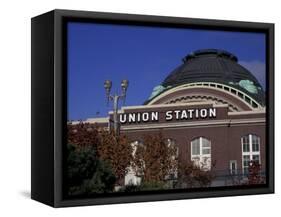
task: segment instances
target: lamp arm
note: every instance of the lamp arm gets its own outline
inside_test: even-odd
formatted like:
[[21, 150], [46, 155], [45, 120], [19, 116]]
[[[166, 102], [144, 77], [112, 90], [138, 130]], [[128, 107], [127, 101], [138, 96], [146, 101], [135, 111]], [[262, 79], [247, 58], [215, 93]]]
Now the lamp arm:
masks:
[[114, 100], [114, 96], [113, 96], [109, 94], [108, 96], [108, 100], [110, 100], [110, 101]]
[[125, 105], [126, 96], [126, 92], [123, 92], [122, 95], [118, 96], [120, 97], [118, 98], [123, 100], [123, 105]]

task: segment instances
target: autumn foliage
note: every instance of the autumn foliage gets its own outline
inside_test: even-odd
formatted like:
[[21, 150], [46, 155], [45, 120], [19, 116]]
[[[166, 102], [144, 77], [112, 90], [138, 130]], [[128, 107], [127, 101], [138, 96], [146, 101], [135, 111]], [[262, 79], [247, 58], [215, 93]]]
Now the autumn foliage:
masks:
[[127, 172], [129, 166], [132, 159], [132, 148], [126, 136], [124, 135], [114, 135], [114, 133], [103, 129], [99, 127], [94, 124], [86, 123], [80, 123], [73, 125], [68, 124], [68, 144], [71, 144], [79, 146], [94, 146], [97, 152], [97, 156], [102, 160], [106, 162], [111, 166], [114, 173], [118, 181], [123, 178]]
[[[116, 135], [112, 132], [102, 128], [94, 124], [86, 123], [81, 122], [80, 124], [68, 124], [68, 144], [73, 145], [75, 150], [84, 150], [73, 156], [83, 157], [88, 149], [95, 153], [97, 159], [105, 164], [100, 164], [99, 171], [100, 174], [110, 174], [107, 165], [110, 167], [116, 179], [115, 185], [123, 185], [125, 176], [130, 168], [134, 170], [135, 174], [141, 178], [141, 184], [138, 186], [133, 186], [123, 189], [125, 191], [145, 190], [180, 187], [178, 188], [209, 186], [214, 178], [213, 174], [209, 171], [205, 171], [193, 164], [193, 162], [180, 162], [178, 159], [179, 150], [177, 144], [163, 137], [161, 132], [153, 134], [146, 134], [141, 137], [138, 142], [131, 141], [124, 135]], [[96, 183], [91, 181], [85, 188], [93, 185], [96, 186]], [[103, 172], [100, 168], [106, 169]], [[83, 169], [86, 165], [81, 165]], [[80, 168], [79, 164], [76, 168]]]
[[177, 147], [171, 145], [164, 139], [162, 134], [160, 133], [155, 135], [144, 135], [142, 142], [138, 143], [134, 156], [133, 161], [133, 167], [135, 171], [138, 176], [142, 177], [142, 181], [146, 182], [149, 181], [164, 181], [169, 174], [176, 172], [177, 164], [176, 153], [177, 155]]
[[179, 173], [178, 186], [186, 188], [187, 186], [188, 188], [195, 187], [207, 187], [211, 184], [215, 177], [215, 174], [210, 170], [203, 170], [200, 166], [196, 165], [192, 162], [184, 164], [183, 164], [179, 166]]
[[100, 135], [100, 139], [97, 147], [97, 151], [100, 158], [110, 163], [116, 176], [118, 180], [122, 179], [128, 171], [129, 166], [132, 160], [132, 148], [126, 136], [124, 135], [116, 135], [112, 132], [105, 131], [101, 131]]
[[254, 161], [251, 161], [249, 165], [248, 182], [249, 185], [258, 184], [264, 184], [265, 182], [265, 180], [263, 176], [262, 178], [261, 171], [261, 166], [258, 162]]

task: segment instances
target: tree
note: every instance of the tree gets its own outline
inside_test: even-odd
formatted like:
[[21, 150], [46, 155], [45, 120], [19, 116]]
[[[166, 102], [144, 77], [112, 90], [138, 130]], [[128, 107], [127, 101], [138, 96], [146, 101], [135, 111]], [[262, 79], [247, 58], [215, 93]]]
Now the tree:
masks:
[[142, 177], [142, 182], [159, 182], [164, 181], [167, 177], [169, 175], [176, 172], [177, 164], [177, 160], [175, 156], [177, 155], [177, 147], [169, 144], [163, 137], [162, 133], [154, 135], [144, 135], [143, 142], [137, 145], [132, 164], [132, 166], [137, 175]]
[[127, 174], [128, 170], [129, 167], [132, 160], [132, 148], [126, 136], [124, 135], [115, 135], [114, 132], [102, 131], [100, 136], [101, 136], [100, 142], [98, 143], [97, 150], [100, 158], [110, 163], [111, 166], [116, 176], [118, 181], [120, 181]]
[[190, 188], [195, 187], [207, 187], [211, 184], [215, 177], [215, 174], [210, 170], [206, 170], [202, 169], [203, 167], [198, 166], [200, 165], [196, 165], [192, 162], [188, 162], [190, 163], [181, 163], [179, 166], [179, 172], [178, 187], [183, 188], [187, 188], [186, 187]]
[[67, 148], [67, 178], [68, 194], [73, 196], [82, 195], [89, 195], [99, 193], [112, 192], [114, 188], [114, 184], [116, 179], [110, 167], [104, 162], [97, 157], [97, 152], [93, 146], [80, 146], [68, 144]]
[[94, 145], [95, 146], [100, 143], [99, 142], [100, 138], [99, 137], [99, 131], [102, 129], [97, 126], [98, 125], [93, 124], [80, 122], [79, 124], [68, 124], [67, 127], [67, 132], [68, 132], [67, 136], [68, 144], [72, 144], [80, 146]]
[[248, 182], [249, 185], [260, 184], [264, 184], [265, 182], [264, 176], [263, 178], [261, 175], [261, 165], [259, 163], [255, 161], [251, 161], [249, 165]]
[[95, 147], [97, 154], [98, 158], [110, 165], [116, 177], [117, 182], [123, 179], [128, 171], [132, 158], [132, 148], [126, 136], [124, 135], [115, 135], [114, 133], [97, 126], [98, 125], [87, 123], [81, 123], [73, 125], [68, 124], [68, 144], [74, 144], [80, 146], [87, 146], [89, 145]]

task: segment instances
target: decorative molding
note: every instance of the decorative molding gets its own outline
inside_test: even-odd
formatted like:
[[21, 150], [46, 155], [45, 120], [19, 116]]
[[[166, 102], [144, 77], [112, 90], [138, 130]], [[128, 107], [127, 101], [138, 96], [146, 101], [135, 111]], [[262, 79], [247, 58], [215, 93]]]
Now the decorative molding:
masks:
[[201, 127], [199, 128], [206, 127], [215, 127], [222, 126], [241, 125], [245, 124], [249, 125], [253, 124], [254, 125], [259, 124], [263, 124], [263, 126], [266, 122], [265, 118], [256, 118], [254, 119], [239, 119], [235, 120], [231, 119], [215, 120], [202, 121], [182, 122], [167, 123], [147, 124], [134, 125], [126, 126], [121, 126], [121, 131], [136, 130], [147, 130], [167, 128], [190, 127], [196, 128]]
[[[197, 83], [193, 83], [181, 85], [168, 90], [157, 96], [148, 103], [148, 105], [151, 105], [155, 103], [162, 98], [178, 91], [182, 90], [198, 88], [206, 89], [210, 89], [222, 92], [233, 97], [237, 99], [249, 107], [250, 109], [255, 110], [261, 109], [264, 107], [261, 105], [254, 99], [245, 93], [233, 87], [224, 84], [220, 84], [212, 82], [195, 82]], [[249, 98], [249, 102], [245, 100]], [[238, 95], [242, 96], [242, 98], [238, 96]], [[255, 105], [257, 106], [255, 108], [254, 104]], [[232, 93], [235, 92], [236, 94]]]
[[178, 104], [179, 101], [181, 104], [185, 104], [182, 102], [186, 101], [188, 104], [188, 101], [192, 101], [194, 99], [199, 99], [203, 101], [209, 101], [213, 103], [213, 104], [220, 105], [224, 105], [228, 106], [230, 111], [241, 111], [242, 109], [240, 107], [236, 106], [235, 105], [228, 102], [226, 100], [220, 99], [217, 97], [209, 95], [203, 95], [205, 96], [199, 95], [186, 95], [188, 96], [177, 98], [167, 102], [167, 104]]

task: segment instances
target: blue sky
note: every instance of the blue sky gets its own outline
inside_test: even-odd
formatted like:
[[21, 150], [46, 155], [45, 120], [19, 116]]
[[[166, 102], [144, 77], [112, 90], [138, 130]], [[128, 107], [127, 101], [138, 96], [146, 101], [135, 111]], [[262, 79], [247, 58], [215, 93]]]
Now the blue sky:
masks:
[[265, 87], [265, 35], [261, 33], [251, 33], [185, 29], [120, 25], [70, 22], [68, 25], [68, 62], [68, 120], [83, 120], [88, 118], [106, 116], [108, 111], [112, 109], [112, 104], [107, 105], [103, 86], [104, 80], [109, 79], [113, 82], [112, 92], [120, 92], [120, 83], [122, 79], [128, 79], [130, 84], [127, 92], [126, 105], [141, 105], [151, 94], [153, 87], [160, 84], [170, 72], [182, 63], [182, 58], [193, 51], [208, 48], [223, 49], [232, 53], [238, 57], [240, 63], [251, 71], [258, 79], [263, 87]]

